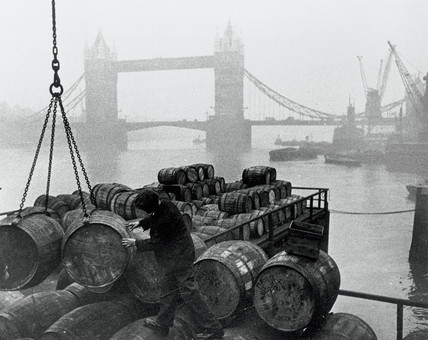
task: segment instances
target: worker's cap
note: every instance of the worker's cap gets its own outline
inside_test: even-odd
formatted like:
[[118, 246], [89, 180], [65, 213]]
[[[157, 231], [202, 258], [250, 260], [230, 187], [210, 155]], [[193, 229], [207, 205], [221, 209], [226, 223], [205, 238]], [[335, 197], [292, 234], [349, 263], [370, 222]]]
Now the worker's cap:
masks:
[[146, 190], [142, 190], [139, 194], [136, 199], [135, 205], [139, 208], [147, 212], [148, 213], [152, 213], [156, 211], [158, 207], [159, 203], [159, 197], [158, 195], [155, 191], [147, 189]]

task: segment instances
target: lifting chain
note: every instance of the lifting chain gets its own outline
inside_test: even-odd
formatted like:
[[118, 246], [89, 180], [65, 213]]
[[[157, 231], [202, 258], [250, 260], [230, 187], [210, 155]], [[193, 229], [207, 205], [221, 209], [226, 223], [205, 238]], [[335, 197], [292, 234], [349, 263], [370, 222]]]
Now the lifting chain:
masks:
[[67, 141], [80, 198], [85, 219], [87, 219], [88, 215], [79, 177], [78, 168], [76, 162], [76, 155], [90, 193], [91, 204], [96, 205], [89, 179], [82, 160], [67, 117], [64, 108], [61, 97], [63, 90], [58, 72], [60, 68], [60, 63], [58, 59], [58, 50], [57, 45], [55, 0], [52, 0], [52, 21], [53, 43], [52, 54], [53, 52], [52, 68], [54, 72], [54, 78], [53, 83], [49, 86], [49, 91], [52, 97], [49, 105], [40, 136], [33, 161], [20, 205], [17, 217], [20, 218], [28, 192], [31, 180], [33, 175], [44, 137], [51, 113], [52, 111], [52, 122], [50, 148], [48, 166], [48, 174], [46, 188], [45, 212], [47, 213], [52, 169], [53, 155], [55, 136], [55, 129], [57, 109], [59, 104]]

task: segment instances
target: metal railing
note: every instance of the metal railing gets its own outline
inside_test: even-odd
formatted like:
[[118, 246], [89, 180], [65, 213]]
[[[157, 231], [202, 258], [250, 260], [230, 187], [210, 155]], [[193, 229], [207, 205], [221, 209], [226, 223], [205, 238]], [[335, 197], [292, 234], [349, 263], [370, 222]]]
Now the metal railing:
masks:
[[362, 299], [382, 302], [391, 304], [395, 304], [397, 308], [396, 313], [396, 324], [397, 322], [396, 331], [396, 340], [403, 340], [403, 306], [423, 308], [428, 310], [428, 303], [418, 302], [413, 302], [409, 300], [390, 297], [372, 294], [357, 292], [346, 290], [339, 290], [339, 295], [358, 298]]
[[274, 230], [279, 226], [287, 222], [287, 220], [275, 218], [275, 216], [279, 213], [286, 217], [287, 209], [292, 211], [294, 215], [296, 215], [295, 210], [300, 205], [308, 214], [307, 218], [312, 219], [319, 211], [326, 212], [328, 209], [328, 189], [324, 188], [298, 187], [293, 187], [293, 189], [300, 190], [307, 190], [316, 191], [316, 192], [306, 196], [304, 196], [289, 203], [268, 211], [251, 219], [245, 221], [225, 231], [212, 236], [203, 241], [208, 244], [217, 243], [224, 239], [226, 235], [238, 232], [239, 230], [239, 239], [244, 239], [244, 228], [251, 223], [268, 218], [268, 239], [270, 244], [270, 248], [272, 248], [275, 242], [275, 234]]

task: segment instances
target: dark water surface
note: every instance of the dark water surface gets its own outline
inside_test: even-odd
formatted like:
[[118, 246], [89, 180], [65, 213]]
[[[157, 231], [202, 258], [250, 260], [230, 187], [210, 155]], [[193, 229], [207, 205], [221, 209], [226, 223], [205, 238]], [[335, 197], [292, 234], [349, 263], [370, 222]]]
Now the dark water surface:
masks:
[[[342, 212], [379, 213], [414, 209], [414, 202], [408, 199], [405, 185], [420, 180], [419, 175], [387, 171], [383, 165], [364, 165], [360, 167], [349, 167], [324, 163], [324, 159], [320, 156], [313, 161], [270, 162], [268, 151], [276, 147], [272, 144], [279, 133], [283, 139], [303, 139], [309, 135], [314, 141], [331, 140], [333, 127], [308, 127], [297, 130], [293, 128], [261, 128], [253, 128], [253, 148], [251, 152], [240, 154], [230, 150], [217, 154], [206, 152], [205, 145], [193, 145], [192, 140], [202, 134], [196, 131], [167, 128], [159, 128], [130, 133], [129, 138], [129, 149], [123, 152], [114, 152], [100, 149], [96, 152], [80, 151], [92, 185], [104, 182], [117, 182], [136, 188], [157, 181], [158, 170], [162, 168], [205, 162], [213, 164], [217, 175], [225, 177], [227, 182], [239, 180], [244, 167], [255, 165], [268, 165], [276, 168], [278, 179], [290, 181], [294, 186], [330, 188], [329, 205], [331, 212], [329, 253], [339, 266], [342, 280], [341, 287], [343, 289], [428, 302], [428, 270], [426, 264], [408, 262], [408, 258], [411, 242], [414, 213], [386, 214], [346, 214]], [[10, 149], [0, 149], [0, 188], [0, 211], [18, 209], [34, 154], [34, 149]], [[396, 327], [396, 306], [340, 296], [333, 308], [333, 312], [351, 313], [360, 317], [372, 327], [379, 339], [394, 339]], [[55, 151], [52, 177], [51, 194], [71, 193], [77, 188], [67, 147], [57, 147]], [[25, 205], [32, 205], [37, 197], [45, 192], [46, 185], [48, 150], [42, 149]], [[404, 335], [414, 330], [428, 328], [428, 315], [425, 310], [404, 307]]]

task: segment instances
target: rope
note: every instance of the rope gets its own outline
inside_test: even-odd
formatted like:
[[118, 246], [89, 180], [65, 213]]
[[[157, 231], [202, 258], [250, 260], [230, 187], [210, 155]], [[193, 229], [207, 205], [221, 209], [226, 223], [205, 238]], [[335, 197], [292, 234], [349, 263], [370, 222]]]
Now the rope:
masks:
[[398, 211], [380, 212], [359, 212], [343, 211], [339, 210], [329, 209], [330, 212], [335, 213], [341, 214], [360, 215], [378, 215], [395, 214], [413, 212], [415, 212], [415, 209], [405, 210]]

